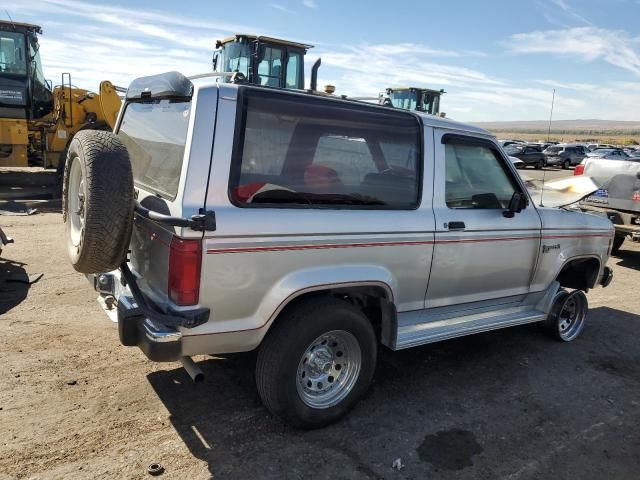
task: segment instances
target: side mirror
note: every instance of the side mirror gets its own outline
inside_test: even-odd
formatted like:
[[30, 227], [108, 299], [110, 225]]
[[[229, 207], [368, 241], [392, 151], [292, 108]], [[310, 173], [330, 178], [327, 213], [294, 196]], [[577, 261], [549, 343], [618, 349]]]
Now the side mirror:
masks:
[[527, 205], [527, 201], [526, 197], [523, 193], [515, 191], [510, 201], [508, 209], [503, 212], [504, 217], [509, 218], [513, 218], [516, 213], [520, 213]]
[[212, 60], [213, 67], [213, 71], [215, 72], [219, 71], [217, 70], [218, 60], [220, 53], [216, 51], [217, 52], [214, 52]]

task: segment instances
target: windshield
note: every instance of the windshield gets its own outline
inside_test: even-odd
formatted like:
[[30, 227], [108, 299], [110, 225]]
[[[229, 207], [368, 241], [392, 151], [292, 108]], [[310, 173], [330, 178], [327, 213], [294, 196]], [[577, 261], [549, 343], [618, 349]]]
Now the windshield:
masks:
[[552, 147], [548, 147], [545, 151], [545, 153], [552, 153], [550, 154], [556, 153], [560, 153], [564, 148], [565, 147], [550, 146]]
[[137, 185], [156, 193], [164, 198], [176, 199], [182, 169], [191, 105], [189, 101], [162, 99], [147, 103], [131, 103], [126, 106], [118, 135], [127, 149], [131, 162], [134, 180]]
[[26, 75], [27, 71], [24, 34], [1, 31], [0, 34], [0, 73], [10, 73], [22, 75]]
[[416, 94], [408, 89], [404, 91], [394, 91], [390, 93], [390, 99], [394, 107], [404, 109], [415, 110], [417, 105]]
[[247, 43], [231, 42], [223, 45], [219, 70], [222, 72], [235, 72], [237, 71], [243, 74], [248, 78], [249, 74], [249, 47]]
[[34, 118], [40, 118], [50, 113], [53, 107], [52, 98], [52, 93], [49, 88], [45, 79], [40, 59], [39, 48], [36, 35], [29, 36], [29, 53], [31, 61], [29, 74], [32, 78], [32, 88], [31, 92], [32, 98], [32, 113]]

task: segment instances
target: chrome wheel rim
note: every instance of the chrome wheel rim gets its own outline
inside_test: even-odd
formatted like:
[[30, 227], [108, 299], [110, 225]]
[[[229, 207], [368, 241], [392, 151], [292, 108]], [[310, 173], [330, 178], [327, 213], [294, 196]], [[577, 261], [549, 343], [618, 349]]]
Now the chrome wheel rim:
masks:
[[569, 341], [574, 339], [580, 333], [584, 326], [587, 310], [587, 305], [586, 298], [581, 291], [577, 291], [568, 295], [564, 301], [558, 317], [558, 331], [563, 340]]
[[75, 156], [71, 161], [71, 168], [69, 174], [67, 213], [69, 220], [69, 237], [71, 242], [74, 247], [79, 247], [81, 243], [85, 221], [85, 202], [86, 196], [84, 180], [79, 160]]
[[321, 335], [312, 342], [302, 355], [297, 370], [296, 385], [299, 396], [304, 403], [311, 408], [322, 409], [329, 408], [344, 400], [354, 387], [360, 373], [362, 360], [361, 350], [358, 341], [351, 333], [341, 330], [334, 330]]

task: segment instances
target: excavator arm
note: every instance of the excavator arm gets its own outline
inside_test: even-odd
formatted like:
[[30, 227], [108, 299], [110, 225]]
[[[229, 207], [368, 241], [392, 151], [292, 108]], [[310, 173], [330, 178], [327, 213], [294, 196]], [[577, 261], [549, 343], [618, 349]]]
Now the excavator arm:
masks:
[[99, 101], [102, 117], [109, 127], [113, 130], [122, 103], [120, 98], [118, 95], [118, 91], [125, 90], [115, 86], [109, 81], [101, 81], [99, 89]]

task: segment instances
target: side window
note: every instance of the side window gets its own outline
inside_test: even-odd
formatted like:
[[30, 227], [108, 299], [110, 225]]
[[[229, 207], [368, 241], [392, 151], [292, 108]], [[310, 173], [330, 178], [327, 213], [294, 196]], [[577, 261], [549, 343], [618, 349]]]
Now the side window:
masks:
[[299, 74], [301, 62], [300, 61], [300, 53], [290, 53], [287, 61], [286, 80], [286, 88], [294, 89], [303, 88], [305, 87], [299, 84]]
[[351, 137], [330, 134], [320, 136], [313, 160], [313, 165], [327, 167], [335, 171], [339, 180], [343, 183], [349, 185], [354, 185], [361, 184], [366, 175], [377, 173], [377, 169], [370, 151], [367, 142], [364, 138]]
[[258, 66], [258, 71], [259, 81], [261, 85], [273, 87], [280, 87], [280, 81], [282, 66], [282, 49], [271, 47], [266, 47], [264, 50], [264, 55]]
[[255, 207], [351, 208], [388, 209], [413, 209], [419, 205], [421, 162], [421, 130], [417, 119], [409, 114], [389, 109], [356, 105], [345, 102], [289, 94], [259, 91], [248, 88], [243, 90], [243, 112], [234, 149], [229, 198], [238, 206]]
[[445, 193], [447, 207], [455, 209], [502, 209], [507, 208], [512, 197], [517, 188], [503, 166], [501, 160], [495, 150], [487, 146], [462, 143], [446, 143], [445, 148], [445, 162], [446, 180]]

